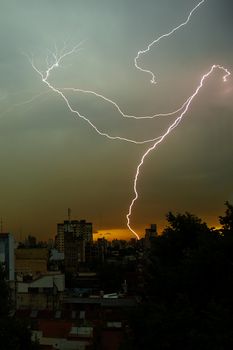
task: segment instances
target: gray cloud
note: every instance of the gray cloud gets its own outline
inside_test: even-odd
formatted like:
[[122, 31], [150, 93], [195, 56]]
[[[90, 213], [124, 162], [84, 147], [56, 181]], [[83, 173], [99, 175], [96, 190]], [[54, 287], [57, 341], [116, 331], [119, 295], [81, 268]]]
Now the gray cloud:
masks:
[[[0, 0], [0, 40], [1, 44], [0, 63], [0, 149], [1, 169], [0, 178], [1, 190], [0, 213], [9, 230], [18, 231], [20, 227], [25, 234], [31, 232], [41, 236], [53, 235], [56, 223], [64, 218], [67, 208], [72, 206], [72, 211], [77, 218], [86, 218], [93, 221], [98, 229], [110, 229], [114, 227], [125, 228], [125, 216], [132, 194], [132, 181], [137, 164], [145, 148], [102, 139], [83, 121], [75, 119], [67, 110], [62, 100], [52, 93], [43, 95], [30, 104], [16, 105], [46, 91], [39, 78], [22, 52], [29, 54], [34, 53], [35, 62], [43, 69], [47, 52], [56, 45], [61, 48], [65, 39], [72, 45], [84, 39], [83, 50], [77, 55], [68, 58], [60, 69], [53, 73], [51, 79], [56, 86], [73, 86], [91, 89], [113, 98], [129, 113], [144, 114], [171, 110], [181, 104], [196, 87], [202, 74], [214, 63], [225, 64], [232, 70], [232, 36], [231, 1], [208, 0], [189, 25], [170, 39], [165, 40], [142, 59], [142, 64], [156, 72], [160, 84], [154, 88], [148, 81], [148, 76], [137, 71], [133, 65], [133, 59], [138, 50], [146, 47], [149, 42], [182, 21], [195, 1], [175, 0], [147, 0], [93, 1], [82, 0], [54, 1], [50, 0], [34, 1], [29, 0], [11, 1]], [[224, 200], [232, 198], [233, 111], [232, 94], [232, 80], [226, 85], [222, 84], [220, 74], [216, 73], [206, 84], [183, 123], [147, 160], [139, 181], [140, 199], [137, 203], [132, 217], [135, 227], [140, 229], [152, 221], [162, 223], [164, 215], [168, 210], [190, 210], [213, 221], [213, 215], [222, 209]], [[145, 121], [126, 121], [110, 106], [93, 97], [71, 96], [73, 104], [105, 131], [131, 137], [145, 138], [153, 136], [166, 128], [169, 120]]]

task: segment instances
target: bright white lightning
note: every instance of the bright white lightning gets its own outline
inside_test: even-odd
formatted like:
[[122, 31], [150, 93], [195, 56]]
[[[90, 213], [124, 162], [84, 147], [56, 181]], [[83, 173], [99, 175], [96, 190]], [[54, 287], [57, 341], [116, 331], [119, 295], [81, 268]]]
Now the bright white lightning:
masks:
[[[80, 118], [86, 121], [98, 134], [107, 138], [111, 140], [119, 140], [136, 144], [142, 144], [150, 142], [152, 142], [162, 137], [160, 136], [153, 139], [152, 139], [141, 141], [139, 141], [122, 137], [118, 136], [112, 136], [107, 133], [103, 132], [96, 127], [87, 117], [83, 115], [77, 110], [73, 109], [68, 99], [63, 92], [63, 90], [71, 90], [75, 91], [75, 89], [68, 88], [66, 89], [60, 89], [55, 87], [50, 83], [48, 79], [50, 75], [50, 74], [54, 69], [59, 67], [59, 63], [61, 62], [63, 58], [75, 52], [77, 48], [75, 48], [58, 57], [54, 56], [53, 56], [55, 60], [53, 64], [52, 63], [44, 73], [39, 70], [35, 65], [32, 58], [28, 57], [29, 60], [34, 70], [39, 74], [41, 78], [43, 83], [44, 83], [54, 92], [58, 94], [62, 97], [66, 104], [69, 110]], [[81, 90], [79, 91], [86, 92], [85, 90]]]
[[[84, 120], [100, 135], [112, 140], [118, 140], [138, 144], [153, 143], [144, 153], [138, 165], [134, 179], [134, 196], [130, 204], [128, 212], [126, 216], [127, 222], [127, 226], [132, 233], [139, 239], [139, 235], [133, 230], [130, 223], [130, 219], [134, 205], [138, 197], [137, 184], [141, 169], [144, 163], [145, 158], [166, 138], [171, 131], [177, 127], [185, 115], [189, 110], [191, 103], [198, 94], [203, 85], [205, 80], [210, 76], [215, 69], [219, 69], [224, 71], [223, 81], [225, 82], [230, 73], [227, 69], [219, 65], [213, 65], [207, 73], [203, 75], [198, 86], [194, 92], [183, 104], [180, 108], [172, 112], [160, 114], [155, 114], [151, 116], [136, 116], [125, 114], [116, 102], [94, 91], [74, 88], [58, 88], [53, 86], [49, 81], [49, 77], [53, 70], [59, 67], [63, 59], [72, 54], [78, 51], [80, 44], [68, 51], [65, 51], [65, 45], [61, 53], [59, 54], [56, 48], [56, 52], [47, 57], [47, 70], [44, 72], [40, 71], [36, 66], [32, 58], [29, 59], [34, 70], [38, 73], [41, 78], [43, 83], [47, 85], [49, 89], [61, 96], [70, 111], [80, 118]], [[99, 98], [100, 98], [113, 105], [123, 117], [127, 118], [142, 119], [150, 119], [161, 116], [171, 116], [180, 112], [180, 114], [168, 128], [164, 134], [154, 138], [141, 141], [126, 138], [118, 136], [113, 136], [98, 129], [88, 118], [72, 107], [68, 99], [64, 93], [64, 91], [70, 91], [94, 95]], [[151, 74], [152, 78], [150, 82], [155, 83], [155, 77], [153, 73], [138, 66], [137, 62], [140, 56], [141, 55], [149, 51], [151, 47], [165, 37], [171, 36], [176, 31], [188, 23], [192, 15], [205, 0], [200, 1], [190, 13], [186, 21], [176, 27], [168, 33], [161, 36], [148, 45], [147, 50], [139, 51], [134, 60], [135, 67], [141, 71]]]
[[[185, 107], [188, 102], [190, 98], [190, 97], [185, 101], [181, 107], [174, 111], [166, 113], [161, 113], [152, 115], [144, 116], [137, 116], [126, 114], [124, 113], [117, 103], [110, 99], [105, 96], [90, 90], [87, 90], [75, 88], [63, 88], [60, 90], [65, 91], [69, 91], [82, 93], [86, 94], [90, 94], [100, 98], [113, 105], [124, 118], [131, 118], [139, 120], [140, 119], [153, 119], [157, 117], [172, 116], [176, 114], [181, 111]], [[156, 139], [151, 139], [153, 140], [146, 140], [142, 142], [138, 142], [138, 143], [142, 143], [151, 142], [155, 140]]]
[[[153, 142], [160, 139], [163, 135], [151, 139], [141, 140], [143, 141], [131, 139], [118, 136], [113, 136], [98, 129], [87, 117], [83, 115], [77, 110], [73, 109], [68, 99], [62, 91], [69, 91], [95, 95], [95, 96], [100, 98], [113, 105], [123, 117], [127, 118], [142, 119], [152, 119], [156, 117], [166, 116], [170, 116], [174, 115], [183, 110], [189, 101], [190, 97], [186, 100], [180, 108], [172, 112], [156, 114], [151, 116], [136, 116], [125, 114], [121, 109], [117, 103], [110, 99], [100, 94], [90, 90], [79, 89], [75, 88], [57, 88], [52, 85], [48, 80], [52, 71], [60, 66], [61, 63], [64, 58], [76, 52], [80, 45], [76, 45], [73, 49], [59, 55], [56, 54], [52, 54], [53, 62], [47, 69], [45, 72], [40, 71], [35, 65], [33, 59], [27, 56], [34, 70], [41, 76], [42, 82], [46, 84], [52, 91], [58, 94], [62, 97], [66, 104], [69, 110], [80, 118], [86, 121], [98, 134], [107, 138], [111, 140], [118, 140], [128, 142], [139, 145]], [[48, 66], [49, 59], [47, 57], [46, 61]]]
[[172, 35], [181, 28], [185, 26], [190, 20], [193, 14], [201, 5], [205, 3], [206, 0], [202, 0], [191, 10], [186, 20], [176, 27], [171, 30], [171, 31], [167, 33], [162, 35], [153, 41], [148, 45], [146, 49], [138, 51], [137, 55], [134, 59], [134, 64], [136, 68], [137, 69], [142, 72], [149, 74], [151, 77], [151, 82], [152, 84], [156, 84], [155, 76], [153, 72], [149, 70], [143, 68], [138, 65], [138, 61], [141, 55], [142, 55], [149, 52], [152, 46], [153, 46], [158, 43], [163, 39]]
[[219, 69], [224, 71], [223, 81], [226, 82], [227, 78], [230, 74], [230, 72], [225, 68], [219, 65], [213, 65], [209, 71], [205, 74], [202, 77], [199, 85], [194, 93], [190, 98], [184, 110], [179, 117], [177, 117], [175, 121], [171, 124], [167, 130], [162, 136], [159, 140], [158, 140], [150, 147], [149, 147], [143, 155], [141, 159], [139, 164], [138, 164], [134, 180], [134, 197], [131, 202], [127, 216], [126, 215], [127, 221], [127, 225], [129, 229], [137, 238], [137, 239], [141, 239], [140, 238], [137, 233], [133, 230], [130, 224], [130, 218], [132, 211], [132, 209], [135, 203], [138, 198], [137, 184], [140, 173], [141, 167], [143, 166], [145, 158], [149, 155], [149, 153], [155, 149], [169, 134], [171, 131], [177, 127], [188, 110], [190, 105], [193, 100], [198, 94], [203, 85], [205, 80], [209, 77], [214, 70], [215, 69]]

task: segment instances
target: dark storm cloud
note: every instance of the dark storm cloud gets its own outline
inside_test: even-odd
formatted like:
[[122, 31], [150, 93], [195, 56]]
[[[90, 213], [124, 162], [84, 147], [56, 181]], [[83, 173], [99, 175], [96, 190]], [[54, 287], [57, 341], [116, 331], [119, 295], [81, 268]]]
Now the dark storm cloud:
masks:
[[[72, 86], [94, 90], [116, 100], [127, 113], [148, 114], [171, 110], [182, 104], [196, 87], [202, 74], [214, 63], [223, 64], [232, 69], [232, 0], [207, 0], [186, 28], [177, 33], [172, 39], [166, 39], [141, 58], [141, 63], [155, 72], [159, 82], [158, 88], [150, 85], [149, 77], [134, 68], [133, 59], [138, 50], [145, 48], [153, 39], [181, 22], [197, 1], [188, 0], [119, 0], [105, 0], [97, 1], [78, 0], [6, 1], [0, 0], [0, 39], [1, 43], [0, 64], [0, 157], [2, 166], [0, 175], [1, 191], [0, 212], [11, 231], [16, 231], [21, 227], [25, 234], [29, 232], [44, 235], [54, 233], [56, 222], [63, 220], [67, 208], [71, 206], [74, 217], [91, 219], [98, 228], [117, 228], [125, 226], [125, 216], [132, 194], [132, 181], [137, 164], [145, 148], [101, 139], [86, 123], [71, 116], [62, 100], [52, 93], [47, 93], [39, 77], [33, 70], [23, 52], [29, 55], [34, 54], [35, 61], [41, 69], [45, 69], [47, 50], [62, 46], [65, 39], [71, 45], [84, 40], [83, 49], [79, 54], [67, 59], [62, 68], [53, 73], [51, 79], [56, 86]], [[160, 222], [167, 210], [190, 210], [211, 219], [216, 212], [222, 209], [223, 201], [233, 197], [232, 181], [233, 127], [232, 80], [223, 86], [220, 73], [216, 73], [206, 84], [183, 123], [147, 160], [139, 181], [140, 199], [137, 203], [132, 218], [136, 227], [141, 228], [154, 220]], [[123, 120], [110, 106], [95, 98], [78, 95], [76, 99], [70, 95], [73, 104], [106, 132], [130, 137], [145, 138], [157, 135], [167, 126], [168, 120], [144, 121]], [[41, 96], [32, 103], [20, 104], [43, 92]]]

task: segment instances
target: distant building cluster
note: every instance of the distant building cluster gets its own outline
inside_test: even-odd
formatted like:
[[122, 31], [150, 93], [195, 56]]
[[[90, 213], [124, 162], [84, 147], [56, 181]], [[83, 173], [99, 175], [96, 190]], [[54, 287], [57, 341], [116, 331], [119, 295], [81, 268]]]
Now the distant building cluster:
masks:
[[119, 240], [107, 241], [104, 237], [93, 242], [93, 224], [84, 220], [73, 220], [69, 220], [57, 224], [57, 231], [54, 241], [45, 242], [37, 242], [36, 237], [30, 236], [23, 242], [15, 243], [13, 234], [7, 233], [0, 233], [0, 262], [6, 278], [10, 285], [13, 304], [13, 312], [20, 317], [30, 320], [33, 337], [39, 341], [41, 349], [80, 350], [94, 349], [94, 344], [98, 341], [101, 345], [100, 349], [117, 350], [128, 327], [126, 319], [127, 310], [135, 306], [138, 302], [138, 297], [143, 289], [143, 270], [142, 259], [152, 240], [157, 234], [156, 224], [146, 229], [145, 238], [139, 241], [133, 239], [129, 241]]

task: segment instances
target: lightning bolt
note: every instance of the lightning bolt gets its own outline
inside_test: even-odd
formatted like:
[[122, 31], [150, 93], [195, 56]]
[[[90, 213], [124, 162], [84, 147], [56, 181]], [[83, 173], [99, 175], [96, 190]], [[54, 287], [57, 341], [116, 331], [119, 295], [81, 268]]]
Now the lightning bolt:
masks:
[[[47, 69], [44, 73], [38, 69], [34, 63], [33, 59], [31, 57], [27, 56], [31, 64], [33, 69], [38, 73], [41, 78], [43, 83], [47, 85], [51, 90], [62, 97], [70, 111], [80, 118], [84, 120], [101, 136], [103, 136], [111, 140], [118, 140], [132, 143], [137, 144], [142, 144], [158, 140], [161, 136], [151, 139], [140, 141], [132, 139], [122, 137], [118, 136], [113, 136], [109, 134], [98, 129], [87, 117], [83, 115], [77, 110], [73, 109], [67, 97], [63, 92], [65, 90], [79, 91], [85, 93], [90, 93], [98, 95], [104, 97], [104, 96], [95, 93], [90, 91], [72, 88], [66, 88], [60, 89], [53, 86], [48, 80], [52, 71], [56, 68], [58, 68], [61, 62], [65, 57], [74, 53], [77, 51], [77, 47], [74, 48], [67, 52], [59, 56], [53, 55], [54, 61]], [[111, 102], [116, 104], [113, 101]]]
[[146, 158], [160, 143], [164, 141], [164, 140], [170, 133], [173, 130], [177, 127], [182, 120], [182, 119], [189, 109], [190, 106], [194, 98], [197, 96], [205, 81], [212, 73], [215, 69], [219, 69], [223, 71], [224, 71], [223, 81], [225, 82], [227, 81], [227, 77], [231, 74], [227, 69], [222, 66], [218, 65], [213, 65], [209, 71], [205, 74], [203, 76], [201, 79], [200, 83], [193, 95], [190, 97], [188, 102], [184, 110], [169, 127], [159, 140], [158, 140], [149, 148], [146, 151], [143, 155], [137, 167], [135, 176], [134, 181], [134, 196], [129, 207], [129, 210], [127, 216], [126, 214], [127, 221], [127, 225], [129, 229], [137, 238], [138, 239], [140, 239], [139, 235], [133, 230], [130, 224], [130, 219], [132, 212], [133, 207], [135, 203], [138, 198], [137, 184], [140, 173], [141, 168], [143, 165]]
[[[27, 56], [30, 62], [32, 67], [40, 77], [43, 83], [51, 90], [62, 98], [67, 106], [69, 111], [85, 121], [101, 136], [103, 136], [111, 140], [118, 140], [135, 144], [140, 144], [151, 143], [151, 145], [143, 154], [137, 167], [133, 183], [133, 187], [134, 195], [129, 207], [126, 217], [127, 225], [128, 229], [139, 239], [139, 236], [131, 226], [130, 220], [133, 208], [137, 199], [139, 198], [137, 187], [138, 181], [144, 162], [151, 152], [156, 149], [158, 145], [164, 141], [165, 139], [180, 123], [189, 110], [191, 104], [200, 91], [208, 77], [217, 69], [224, 72], [223, 81], [226, 82], [231, 73], [224, 67], [220, 65], [213, 65], [210, 70], [201, 77], [200, 82], [196, 89], [191, 96], [188, 97], [181, 107], [172, 112], [156, 114], [149, 116], [137, 116], [124, 113], [118, 104], [109, 98], [94, 91], [68, 87], [58, 88], [51, 84], [49, 80], [51, 73], [57, 68], [61, 66], [62, 62], [66, 57], [76, 53], [80, 50], [81, 43], [69, 50], [64, 46], [60, 53], [59, 53], [56, 47], [55, 53], [51, 52], [49, 56], [46, 57], [47, 69], [43, 72], [36, 66], [32, 57]], [[101, 130], [85, 116], [71, 106], [71, 104], [68, 98], [65, 94], [66, 90], [68, 93], [69, 91], [93, 95], [112, 105], [116, 108], [120, 115], [125, 118], [144, 119], [152, 119], [158, 117], [172, 116], [179, 114], [162, 135], [151, 139], [141, 140], [137, 140], [109, 134]], [[179, 29], [187, 24], [193, 14], [206, 0], [202, 0], [191, 10], [185, 22], [176, 27], [169, 32], [156, 39], [144, 50], [139, 51], [134, 60], [135, 67], [142, 72], [152, 75], [151, 82], [156, 84], [154, 75], [151, 71], [141, 68], [138, 64], [138, 60], [141, 55], [150, 51], [150, 48], [164, 38], [170, 36]]]
[[7, 114], [13, 110], [18, 107], [22, 107], [22, 106], [30, 104], [38, 99], [42, 96], [46, 95], [50, 93], [50, 89], [49, 91], [47, 91], [39, 93], [38, 94], [33, 96], [33, 97], [22, 102], [21, 102], [11, 105], [11, 107], [1, 113], [0, 114], [1, 119], [3, 116]]
[[151, 80], [150, 80], [152, 84], [156, 84], [155, 76], [153, 72], [149, 70], [143, 68], [139, 66], [138, 61], [141, 55], [148, 53], [150, 51], [151, 47], [158, 43], [163, 39], [171, 36], [177, 31], [181, 28], [187, 25], [190, 20], [192, 16], [197, 10], [200, 6], [204, 4], [206, 0], [202, 0], [190, 11], [188, 16], [186, 20], [176, 27], [171, 30], [171, 31], [167, 33], [162, 35], [153, 41], [148, 45], [146, 49], [138, 51], [137, 55], [134, 59], [134, 64], [136, 68], [137, 69], [142, 72], [149, 74], [151, 76]]

